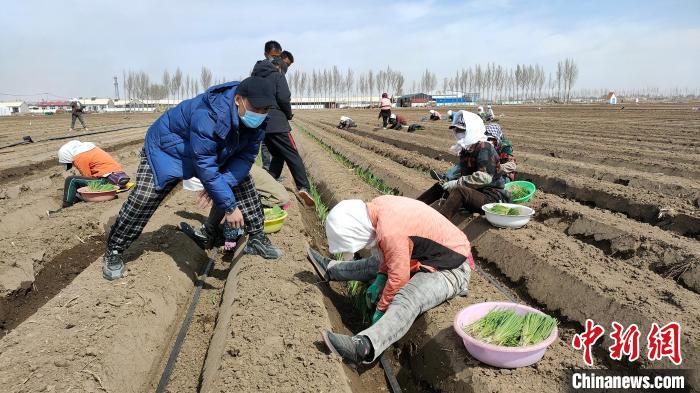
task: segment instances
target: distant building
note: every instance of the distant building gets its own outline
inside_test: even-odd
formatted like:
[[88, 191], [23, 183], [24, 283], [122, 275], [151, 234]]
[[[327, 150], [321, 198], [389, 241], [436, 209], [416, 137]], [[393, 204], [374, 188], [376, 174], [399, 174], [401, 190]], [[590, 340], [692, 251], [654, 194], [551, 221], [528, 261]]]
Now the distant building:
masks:
[[50, 101], [42, 100], [42, 101], [35, 103], [29, 105], [28, 109], [30, 113], [55, 113], [60, 110], [69, 111], [70, 109], [70, 101]]
[[92, 97], [90, 98], [80, 98], [76, 99], [83, 107], [85, 111], [94, 112], [102, 112], [114, 106], [113, 100], [109, 98], [100, 98]]
[[6, 102], [0, 102], [0, 115], [6, 116], [11, 115], [27, 113], [28, 111], [28, 106], [26, 102], [22, 101], [10, 101]]
[[614, 92], [615, 91], [610, 91], [607, 95], [606, 100], [608, 104], [613, 105], [617, 104], [617, 98]]
[[431, 101], [433, 100], [433, 96], [423, 93], [413, 93], [407, 94], [401, 96], [396, 99], [396, 105], [399, 107], [421, 107], [428, 106]]
[[433, 99], [437, 106], [452, 106], [467, 105], [471, 103], [475, 103], [478, 98], [478, 93], [472, 93], [454, 92], [448, 93], [446, 92], [442, 94], [434, 94]]

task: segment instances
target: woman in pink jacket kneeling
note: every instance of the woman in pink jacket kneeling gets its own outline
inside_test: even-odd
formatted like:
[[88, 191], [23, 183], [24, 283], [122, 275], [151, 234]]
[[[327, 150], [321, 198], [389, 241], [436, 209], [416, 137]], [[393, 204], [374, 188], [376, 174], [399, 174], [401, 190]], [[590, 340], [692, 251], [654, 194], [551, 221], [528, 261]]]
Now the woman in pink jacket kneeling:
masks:
[[353, 254], [362, 249], [371, 249], [371, 257], [363, 259], [350, 261], [337, 261], [323, 256], [309, 247], [309, 258], [320, 277], [327, 281], [374, 280], [367, 290], [368, 304], [376, 304], [371, 327], [352, 337], [327, 331], [323, 333], [324, 342], [332, 352], [353, 363], [371, 363], [380, 356], [383, 351], [406, 334], [414, 321], [420, 314], [458, 295], [467, 296], [471, 270], [474, 266], [469, 241], [464, 233], [438, 212], [422, 202], [404, 197], [387, 195], [376, 198], [366, 203], [360, 200], [347, 200], [339, 202], [330, 212], [325, 222], [330, 254]]

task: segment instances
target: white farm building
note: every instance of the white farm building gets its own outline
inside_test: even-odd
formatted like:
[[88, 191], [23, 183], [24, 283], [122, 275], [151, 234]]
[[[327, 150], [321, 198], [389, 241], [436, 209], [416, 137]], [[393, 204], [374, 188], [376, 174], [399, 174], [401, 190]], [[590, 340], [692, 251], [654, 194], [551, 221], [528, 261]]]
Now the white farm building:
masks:
[[100, 98], [93, 97], [89, 98], [83, 98], [73, 99], [78, 101], [83, 106], [85, 111], [96, 112], [102, 112], [114, 106], [113, 100], [109, 98]]
[[22, 101], [9, 101], [5, 102], [0, 102], [0, 116], [7, 116], [17, 114], [22, 114], [28, 112], [28, 106], [26, 102]]

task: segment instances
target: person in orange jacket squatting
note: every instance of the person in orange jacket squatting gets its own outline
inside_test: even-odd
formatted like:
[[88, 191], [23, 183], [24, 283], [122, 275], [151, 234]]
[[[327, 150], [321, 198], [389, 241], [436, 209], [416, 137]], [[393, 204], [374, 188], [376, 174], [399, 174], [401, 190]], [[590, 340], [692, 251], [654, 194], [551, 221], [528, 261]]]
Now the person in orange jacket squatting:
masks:
[[122, 189], [126, 189], [130, 182], [130, 178], [123, 170], [121, 166], [113, 157], [93, 143], [89, 142], [82, 142], [78, 140], [73, 140], [64, 144], [58, 151], [58, 159], [59, 163], [64, 165], [65, 170], [69, 170], [74, 166], [80, 172], [80, 176], [68, 176], [65, 180], [62, 208], [70, 207], [79, 200], [77, 194], [77, 189], [86, 186], [93, 181], [98, 181], [103, 184], [112, 184]]
[[406, 334], [414, 321], [420, 314], [456, 296], [467, 296], [471, 271], [474, 267], [469, 241], [464, 233], [438, 212], [422, 202], [405, 197], [385, 195], [366, 203], [360, 200], [343, 200], [329, 212], [325, 225], [330, 254], [354, 253], [362, 249], [372, 249], [370, 258], [351, 261], [337, 261], [323, 256], [313, 248], [308, 249], [309, 258], [320, 277], [325, 281], [374, 280], [367, 290], [368, 304], [376, 304], [376, 310], [372, 318], [372, 326], [353, 336], [324, 331], [323, 338], [330, 351], [355, 364], [374, 362], [383, 351]]

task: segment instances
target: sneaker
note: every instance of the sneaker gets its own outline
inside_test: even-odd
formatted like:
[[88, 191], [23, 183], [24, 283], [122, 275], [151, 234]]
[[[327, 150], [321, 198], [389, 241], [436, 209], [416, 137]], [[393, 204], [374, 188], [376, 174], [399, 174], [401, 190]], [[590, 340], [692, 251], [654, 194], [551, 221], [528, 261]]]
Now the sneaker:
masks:
[[373, 351], [372, 344], [366, 336], [350, 336], [334, 333], [330, 331], [323, 331], [322, 333], [324, 342], [331, 352], [354, 364], [360, 364], [364, 362], [368, 362], [373, 358], [372, 353]]
[[107, 251], [103, 258], [103, 277], [108, 280], [115, 280], [123, 277], [124, 264], [122, 256], [116, 249], [111, 251]]
[[73, 128], [69, 128], [69, 132], [75, 132], [75, 129]]
[[314, 207], [315, 203], [310, 193], [307, 189], [303, 188], [298, 191], [299, 196], [307, 207]]
[[331, 259], [323, 256], [317, 251], [310, 246], [309, 245], [307, 249], [308, 259], [309, 259], [320, 278], [325, 281], [330, 281], [330, 277], [327, 271], [327, 267]]
[[258, 255], [266, 259], [279, 259], [283, 254], [283, 252], [272, 244], [267, 235], [262, 232], [255, 235], [251, 235], [246, 244], [244, 251], [245, 254], [254, 255]]
[[216, 245], [217, 238], [216, 233], [213, 233], [208, 230], [204, 224], [198, 229], [193, 228], [192, 226], [185, 222], [180, 222], [180, 230], [193, 240], [200, 248], [204, 250], [208, 250], [212, 248]]
[[433, 169], [432, 168], [429, 172], [432, 179], [439, 181], [447, 180], [446, 179], [446, 177], [435, 170]]

